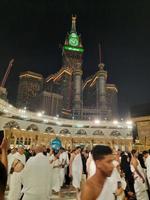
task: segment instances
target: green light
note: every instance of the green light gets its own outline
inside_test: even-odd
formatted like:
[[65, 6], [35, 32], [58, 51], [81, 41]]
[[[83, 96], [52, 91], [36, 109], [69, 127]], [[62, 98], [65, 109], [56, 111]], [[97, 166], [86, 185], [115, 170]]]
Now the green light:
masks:
[[79, 37], [76, 33], [72, 33], [68, 36], [74, 38], [79, 38]]
[[79, 52], [84, 52], [84, 49], [82, 48], [74, 47], [68, 46], [64, 46], [64, 50], [74, 51]]

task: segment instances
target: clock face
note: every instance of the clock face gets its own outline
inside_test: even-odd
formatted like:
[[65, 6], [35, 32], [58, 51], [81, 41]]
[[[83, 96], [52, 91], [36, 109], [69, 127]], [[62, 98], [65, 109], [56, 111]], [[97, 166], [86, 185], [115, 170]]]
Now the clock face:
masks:
[[70, 36], [69, 43], [71, 46], [78, 46], [79, 42], [77, 38], [71, 37]]

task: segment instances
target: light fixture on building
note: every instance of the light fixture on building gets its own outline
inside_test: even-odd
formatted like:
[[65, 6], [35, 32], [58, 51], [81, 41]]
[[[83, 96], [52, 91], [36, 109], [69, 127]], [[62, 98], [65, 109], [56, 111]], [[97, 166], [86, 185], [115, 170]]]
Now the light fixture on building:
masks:
[[43, 119], [44, 124], [45, 123], [48, 123], [48, 120], [47, 119]]
[[81, 124], [77, 124], [76, 127], [78, 128], [82, 128], [84, 126]]
[[127, 126], [128, 125], [132, 125], [134, 123], [131, 121], [126, 121]]
[[131, 129], [133, 128], [132, 124], [127, 126], [130, 130]]
[[42, 113], [40, 112], [38, 112], [37, 115], [38, 117], [42, 117]]
[[59, 121], [55, 123], [58, 125], [61, 126], [63, 124]]
[[96, 124], [100, 124], [100, 120], [99, 119], [95, 119], [94, 122]]
[[118, 123], [117, 119], [116, 121], [115, 119], [113, 122], [114, 125], [117, 125]]

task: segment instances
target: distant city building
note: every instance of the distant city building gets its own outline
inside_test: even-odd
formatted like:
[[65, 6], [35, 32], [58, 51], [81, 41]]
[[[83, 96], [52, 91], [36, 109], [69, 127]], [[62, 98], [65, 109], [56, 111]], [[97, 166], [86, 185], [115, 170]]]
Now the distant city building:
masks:
[[63, 96], [58, 94], [45, 91], [42, 92], [32, 100], [31, 105], [33, 111], [42, 111], [46, 112], [45, 114], [53, 116], [58, 116], [60, 112], [61, 114], [62, 104]]
[[43, 86], [43, 76], [40, 74], [34, 72], [28, 71], [21, 73], [19, 77], [19, 83], [17, 99], [17, 106], [21, 108], [26, 107], [29, 109], [30, 109], [32, 104], [32, 100], [36, 97], [42, 92]]
[[141, 150], [150, 149], [150, 103], [144, 103], [146, 104], [142, 104], [131, 107], [130, 112], [131, 110], [131, 117], [134, 123], [133, 134], [134, 138], [136, 139], [135, 141], [138, 146], [139, 144], [139, 149]]
[[28, 107], [29, 110], [34, 110], [44, 109], [48, 115], [58, 115], [61, 117], [73, 119], [81, 119], [88, 120], [98, 118], [104, 120], [110, 120], [115, 118], [118, 116], [117, 95], [118, 91], [115, 85], [107, 83], [107, 71], [105, 71], [103, 63], [100, 62], [98, 71], [93, 75], [83, 81], [82, 74], [83, 55], [84, 49], [82, 44], [81, 37], [76, 30], [76, 17], [72, 17], [72, 24], [70, 33], [67, 34], [64, 45], [62, 48], [62, 67], [57, 73], [49, 75], [45, 80], [42, 75], [31, 72], [25, 72], [20, 75], [17, 103], [18, 107]]

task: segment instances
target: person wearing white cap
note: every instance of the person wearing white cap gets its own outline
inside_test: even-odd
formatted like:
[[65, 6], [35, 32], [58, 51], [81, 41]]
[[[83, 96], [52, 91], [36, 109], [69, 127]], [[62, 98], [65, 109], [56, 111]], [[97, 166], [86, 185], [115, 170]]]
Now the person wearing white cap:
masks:
[[24, 167], [26, 159], [25, 160], [24, 149], [24, 145], [20, 144], [18, 146], [18, 151], [13, 155], [13, 159], [10, 171], [11, 176], [10, 177], [10, 183], [9, 187], [10, 189], [8, 195], [8, 200], [19, 200], [21, 196], [21, 178], [20, 180], [21, 173]]

